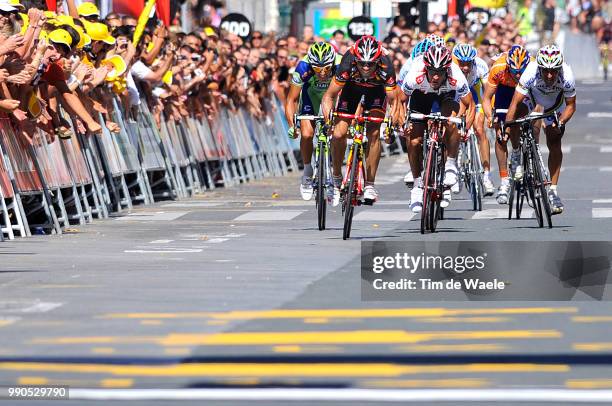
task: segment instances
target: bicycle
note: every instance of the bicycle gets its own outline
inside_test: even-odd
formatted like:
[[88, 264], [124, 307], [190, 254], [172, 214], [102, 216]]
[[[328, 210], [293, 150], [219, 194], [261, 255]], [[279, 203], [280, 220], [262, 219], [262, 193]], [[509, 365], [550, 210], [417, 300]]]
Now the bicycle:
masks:
[[484, 186], [483, 182], [484, 170], [481, 160], [480, 153], [479, 144], [473, 129], [470, 129], [466, 139], [463, 139], [460, 145], [460, 151], [458, 155], [459, 178], [459, 185], [464, 184], [472, 200], [474, 211], [482, 211], [482, 203]]
[[362, 204], [373, 204], [360, 200], [364, 190], [366, 177], [366, 164], [365, 153], [368, 140], [367, 137], [367, 123], [390, 123], [389, 118], [372, 117], [368, 116], [368, 110], [361, 115], [334, 112], [332, 116], [356, 121], [349, 128], [349, 132], [353, 137], [346, 162], [347, 170], [342, 182], [341, 191], [342, 213], [344, 218], [343, 231], [343, 240], [349, 239], [351, 230], [354, 208]]
[[314, 134], [317, 143], [314, 152], [313, 188], [315, 193], [315, 202], [317, 210], [318, 229], [321, 231], [325, 229], [326, 223], [326, 214], [327, 202], [333, 200], [333, 183], [331, 171], [331, 161], [329, 137], [325, 127], [325, 117], [320, 115], [300, 115], [294, 114], [294, 121], [295, 128], [299, 130], [299, 124], [300, 120], [307, 120], [314, 121]]
[[501, 124], [501, 135], [509, 127], [519, 125], [521, 130], [519, 141], [519, 148], [524, 175], [520, 181], [514, 180], [514, 176], [511, 176], [511, 183], [510, 194], [508, 202], [509, 206], [508, 219], [512, 218], [513, 205], [516, 197], [515, 213], [518, 220], [521, 215], [524, 201], [534, 210], [539, 227], [543, 229], [545, 217], [548, 228], [552, 228], [552, 212], [548, 196], [548, 188], [551, 183], [539, 147], [532, 130], [532, 122], [553, 116], [557, 120], [557, 113], [554, 111], [549, 113], [533, 112], [522, 118], [506, 122]]
[[438, 220], [443, 218], [443, 213], [444, 209], [440, 206], [443, 196], [444, 190], [449, 188], [444, 186], [445, 160], [446, 147], [444, 142], [445, 130], [444, 123], [452, 123], [460, 125], [460, 130], [464, 132], [465, 122], [463, 118], [442, 116], [440, 113], [426, 114], [409, 112], [408, 120], [413, 121], [422, 121], [427, 120], [428, 124], [424, 135], [425, 139], [423, 143], [423, 157], [425, 170], [423, 176], [423, 207], [421, 211], [421, 221], [420, 230], [422, 235], [428, 230], [435, 233]]

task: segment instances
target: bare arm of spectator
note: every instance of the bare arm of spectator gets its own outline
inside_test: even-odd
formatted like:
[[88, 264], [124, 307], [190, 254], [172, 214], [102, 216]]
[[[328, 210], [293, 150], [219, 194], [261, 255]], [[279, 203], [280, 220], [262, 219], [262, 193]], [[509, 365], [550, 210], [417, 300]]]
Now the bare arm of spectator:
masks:
[[74, 18], [79, 18], [78, 11], [74, 0], [66, 0], [66, 3], [68, 7], [69, 15]]
[[65, 82], [61, 81], [55, 83], [55, 86], [65, 102], [78, 117], [83, 120], [90, 131], [95, 134], [101, 132], [102, 128], [98, 123], [89, 113], [78, 96], [69, 89]]
[[24, 37], [18, 33], [7, 38], [5, 37], [0, 39], [2, 43], [0, 46], [0, 56], [16, 51], [20, 47], [24, 44]]
[[153, 48], [149, 51], [144, 50], [142, 57], [145, 62], [149, 65], [152, 64], [159, 54], [165, 42], [165, 26], [157, 26], [153, 34]]

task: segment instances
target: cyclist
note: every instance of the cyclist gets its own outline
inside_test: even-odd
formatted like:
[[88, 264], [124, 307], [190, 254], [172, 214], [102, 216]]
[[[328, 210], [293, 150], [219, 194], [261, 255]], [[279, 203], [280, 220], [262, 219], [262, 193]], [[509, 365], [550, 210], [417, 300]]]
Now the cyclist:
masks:
[[[484, 116], [482, 110], [482, 88], [487, 79], [489, 69], [487, 63], [482, 59], [476, 56], [477, 52], [473, 46], [468, 44], [457, 44], [453, 51], [453, 60], [458, 65], [468, 82], [474, 103], [471, 107], [475, 108], [476, 114], [476, 118], [473, 125], [474, 131], [478, 139], [482, 164], [484, 169], [483, 184], [485, 191], [485, 196], [493, 195], [494, 191], [494, 187], [490, 177], [490, 150], [489, 141], [486, 135], [484, 124]], [[460, 191], [457, 182], [456, 187], [456, 192]]]
[[[380, 42], [371, 36], [362, 36], [342, 58], [333, 80], [323, 98], [322, 103], [323, 114], [328, 118], [333, 106], [334, 101], [340, 93], [336, 111], [348, 114], [355, 114], [362, 98], [364, 99], [363, 110], [367, 110], [371, 116], [381, 118], [385, 117], [386, 103], [387, 98], [391, 103], [393, 118], [397, 117], [396, 77], [392, 62], [385, 52]], [[378, 199], [378, 193], [374, 186], [376, 174], [380, 158], [381, 149], [379, 137], [380, 124], [370, 123], [368, 133], [368, 143], [366, 163], [367, 168], [366, 179], [363, 198], [366, 204], [371, 204]], [[336, 118], [332, 143], [333, 172], [334, 184], [334, 197], [332, 205], [337, 206], [340, 200], [340, 188], [342, 181], [342, 165], [345, 154], [347, 142], [346, 136], [351, 120], [340, 118]]]
[[[493, 106], [492, 100], [495, 96], [494, 107], [498, 109], [508, 109], [519, 79], [529, 63], [529, 54], [522, 46], [513, 45], [509, 51], [500, 54], [490, 69], [483, 96], [482, 104], [489, 129], [493, 127], [494, 121], [492, 110]], [[496, 199], [499, 204], [507, 204], [510, 186], [508, 174], [507, 159], [507, 141], [495, 142], [495, 149], [501, 181], [497, 194]], [[523, 169], [519, 167], [520, 156], [514, 152], [511, 159], [515, 174]], [[527, 114], [526, 106], [520, 104], [518, 114], [522, 116]], [[501, 120], [505, 120], [505, 114], [495, 114]], [[496, 133], [499, 137], [500, 125], [496, 123]]]
[[[571, 119], [576, 110], [576, 93], [574, 77], [572, 70], [564, 61], [563, 55], [557, 45], [546, 45], [538, 51], [535, 62], [531, 62], [521, 77], [507, 114], [506, 119], [511, 121], [520, 115], [518, 108], [526, 103], [530, 111], [537, 105], [543, 107], [545, 114], [557, 110], [561, 115], [556, 123], [553, 117], [544, 120], [546, 139], [549, 152], [548, 164], [551, 177], [551, 184], [548, 197], [551, 204], [552, 214], [559, 214], [563, 212], [563, 205], [558, 195], [557, 188], [563, 156], [561, 146], [561, 142], [567, 122]], [[518, 145], [519, 129], [515, 127], [509, 129], [513, 145]]]
[[[317, 115], [320, 110], [321, 100], [332, 79], [338, 58], [335, 50], [329, 43], [319, 42], [310, 46], [307, 54], [298, 64], [292, 77], [290, 90], [286, 101], [285, 112], [288, 122], [293, 124], [294, 115], [299, 100], [299, 106], [298, 110], [300, 115]], [[300, 125], [301, 138], [300, 143], [301, 154], [304, 162], [304, 171], [301, 182], [300, 189], [301, 196], [305, 200], [310, 200], [313, 195], [313, 168], [311, 162], [313, 151], [313, 142], [314, 130], [311, 120], [301, 120]], [[299, 135], [292, 124], [288, 131], [289, 138], [295, 138]]]
[[[406, 76], [415, 60], [419, 58], [422, 59], [423, 54], [431, 47], [434, 46], [434, 43], [428, 39], [424, 39], [415, 45], [411, 52], [411, 55], [406, 61], [402, 67], [398, 76], [398, 85], [401, 87]], [[408, 171], [404, 178], [405, 183], [412, 187], [414, 182], [414, 178], [411, 171], [408, 167]], [[405, 97], [403, 91], [400, 95], [403, 100], [401, 101], [405, 102]], [[408, 134], [405, 135], [408, 140], [410, 138]], [[403, 136], [401, 142], [405, 143]], [[407, 151], [407, 145], [406, 148]]]
[[[431, 114], [433, 102], [439, 102], [441, 113], [446, 116], [464, 116], [472, 100], [472, 96], [466, 79], [457, 65], [452, 63], [451, 51], [443, 46], [433, 46], [425, 54], [422, 59], [416, 61], [406, 76], [401, 88], [406, 95], [410, 96], [409, 110], [425, 114]], [[414, 187], [411, 192], [411, 200], [410, 207], [413, 212], [421, 212], [423, 203], [423, 185], [421, 175], [423, 169], [422, 144], [425, 127], [423, 123], [412, 123], [409, 131], [410, 141], [408, 150], [411, 168], [415, 181]], [[444, 185], [451, 187], [458, 181], [458, 170], [456, 160], [458, 154], [459, 136], [457, 126], [448, 124], [446, 133], [447, 159], [445, 164]], [[450, 192], [446, 189], [441, 206], [446, 207], [450, 204]]]

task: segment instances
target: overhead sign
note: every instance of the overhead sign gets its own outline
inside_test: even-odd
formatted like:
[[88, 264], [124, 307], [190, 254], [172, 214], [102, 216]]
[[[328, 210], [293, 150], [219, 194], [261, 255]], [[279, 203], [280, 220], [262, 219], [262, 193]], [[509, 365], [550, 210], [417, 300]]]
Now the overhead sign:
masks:
[[356, 41], [360, 38], [365, 35], [374, 35], [375, 31], [375, 26], [371, 19], [365, 16], [359, 16], [351, 19], [348, 24], [347, 29], [348, 34], [350, 38], [354, 41]]
[[252, 30], [252, 26], [250, 22], [247, 17], [241, 14], [237, 13], [230, 13], [224, 17], [221, 21], [220, 27], [225, 30], [242, 38], [245, 39], [250, 37]]

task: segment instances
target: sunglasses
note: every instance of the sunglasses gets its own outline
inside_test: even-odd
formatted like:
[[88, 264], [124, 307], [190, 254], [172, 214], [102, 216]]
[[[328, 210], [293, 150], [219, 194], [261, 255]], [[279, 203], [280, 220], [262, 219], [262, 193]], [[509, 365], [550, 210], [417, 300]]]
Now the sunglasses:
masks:
[[376, 65], [376, 62], [362, 62], [360, 60], [357, 64], [362, 67], [372, 67]]
[[276, 45], [279, 47], [285, 47], [289, 45], [286, 43], [280, 43]]
[[430, 76], [437, 75], [435, 74], [442, 76], [446, 74], [447, 73], [447, 69], [443, 68], [439, 69], [430, 68], [426, 68], [427, 72]]
[[253, 40], [257, 39], [261, 39], [264, 37], [260, 36], [253, 36], [252, 38]]
[[318, 74], [323, 75], [325, 75], [331, 72], [332, 67], [331, 65], [327, 65], [327, 66], [320, 67], [316, 66], [312, 66], [313, 71]]
[[540, 68], [541, 73], [544, 74], [557, 74], [559, 73], [559, 69], [554, 69]]
[[17, 14], [14, 12], [10, 11], [6, 11], [0, 10], [0, 15], [7, 17], [8, 17], [13, 14]]

